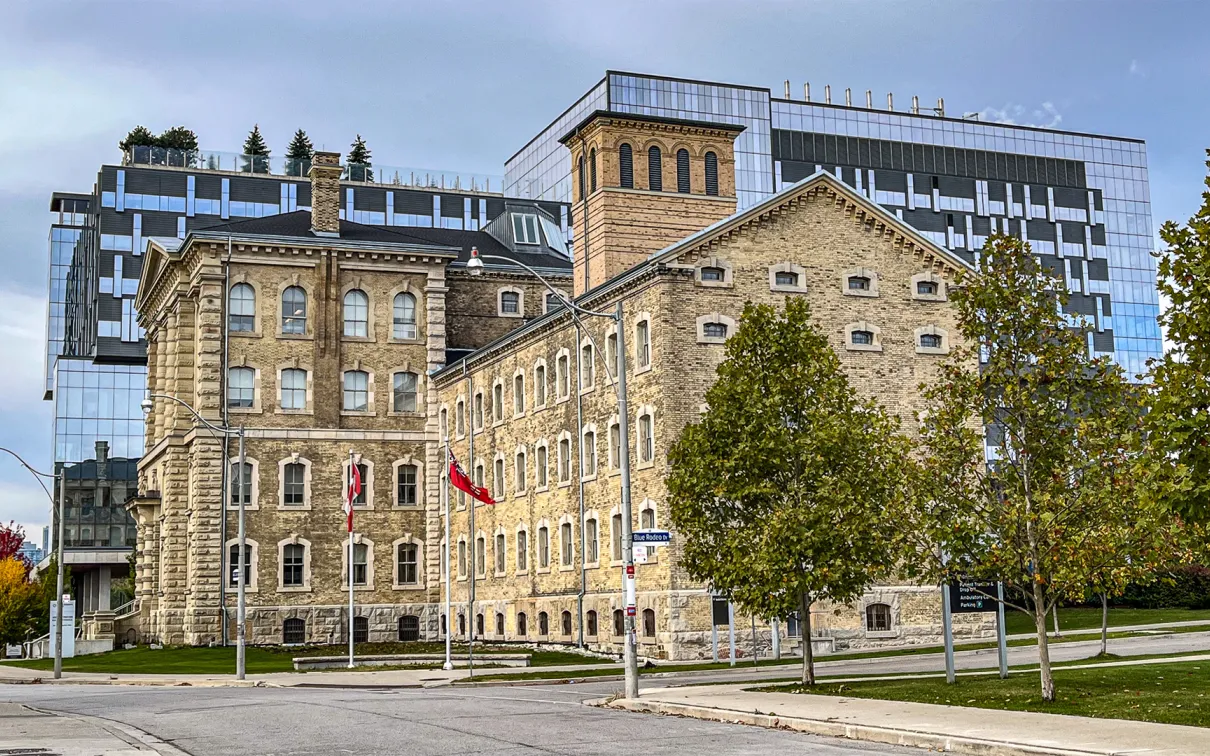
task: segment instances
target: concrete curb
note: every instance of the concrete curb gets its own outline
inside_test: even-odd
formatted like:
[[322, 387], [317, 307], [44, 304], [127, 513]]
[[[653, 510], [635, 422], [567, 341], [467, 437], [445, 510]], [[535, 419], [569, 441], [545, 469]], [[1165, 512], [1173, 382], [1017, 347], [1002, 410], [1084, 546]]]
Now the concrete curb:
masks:
[[26, 705], [29, 710], [52, 716], [73, 719], [98, 728], [133, 746], [145, 746], [161, 756], [190, 756], [187, 752], [149, 733], [124, 723], [100, 717], [49, 710]]
[[983, 756], [1116, 756], [1121, 752], [1110, 751], [1050, 748], [1012, 742], [963, 737], [902, 729], [776, 715], [666, 702], [618, 699], [591, 702], [591, 705], [602, 706], [640, 713], [650, 713], [688, 717], [718, 722], [743, 724], [768, 728], [790, 730], [812, 734], [893, 745], [916, 747], [935, 751]]
[[158, 680], [152, 679], [118, 679], [64, 678], [56, 679], [48, 677], [46, 678], [0, 678], [0, 685], [80, 685], [105, 686], [187, 687], [198, 687], [217, 688], [221, 687], [240, 688], [265, 687], [285, 687], [272, 682], [259, 680], [229, 681], [208, 680], [190, 681], [175, 679]]

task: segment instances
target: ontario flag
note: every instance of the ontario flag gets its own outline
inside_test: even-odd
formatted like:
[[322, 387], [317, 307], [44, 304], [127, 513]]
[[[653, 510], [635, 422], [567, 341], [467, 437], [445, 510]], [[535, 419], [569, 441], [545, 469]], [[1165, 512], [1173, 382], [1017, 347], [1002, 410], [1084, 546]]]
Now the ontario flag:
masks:
[[358, 465], [350, 461], [349, 470], [349, 482], [346, 499], [344, 505], [347, 518], [347, 531], [353, 533], [353, 515], [354, 511], [353, 506], [355, 499], [362, 493], [362, 483], [360, 470]]
[[465, 472], [451, 451], [449, 455], [449, 476], [451, 484], [456, 488], [468, 494], [473, 498], [486, 504], [494, 505], [496, 502], [485, 487], [477, 486]]

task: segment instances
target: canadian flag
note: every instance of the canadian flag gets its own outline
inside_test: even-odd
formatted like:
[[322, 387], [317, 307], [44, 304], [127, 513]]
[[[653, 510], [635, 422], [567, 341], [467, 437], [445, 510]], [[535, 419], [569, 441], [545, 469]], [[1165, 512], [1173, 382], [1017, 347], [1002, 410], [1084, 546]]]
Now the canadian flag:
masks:
[[476, 485], [465, 472], [451, 451], [449, 457], [449, 476], [451, 484], [456, 488], [468, 494], [473, 498], [486, 504], [492, 505], [496, 503], [486, 488]]
[[344, 507], [347, 518], [347, 531], [353, 533], [353, 515], [354, 511], [353, 506], [354, 500], [362, 493], [362, 483], [359, 465], [350, 460], [349, 473], [349, 483]]

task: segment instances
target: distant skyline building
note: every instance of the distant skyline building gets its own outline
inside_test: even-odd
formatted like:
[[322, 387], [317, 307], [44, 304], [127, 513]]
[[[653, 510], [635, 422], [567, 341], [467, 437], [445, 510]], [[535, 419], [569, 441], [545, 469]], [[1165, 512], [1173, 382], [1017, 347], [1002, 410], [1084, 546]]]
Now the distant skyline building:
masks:
[[766, 88], [611, 71], [506, 162], [505, 193], [514, 196], [569, 202], [572, 192], [570, 155], [559, 139], [594, 110], [744, 125], [745, 130], [736, 141], [737, 196], [740, 210], [819, 170], [830, 172], [895, 213], [937, 243], [973, 262], [987, 237], [997, 231], [1028, 240], [1035, 253], [1062, 275], [1071, 297], [1066, 313], [1091, 323], [1090, 352], [1111, 355], [1131, 376], [1145, 371], [1147, 359], [1161, 355], [1146, 148], [1143, 140], [945, 117], [944, 107], [907, 109], [873, 108], [873, 94], [865, 93], [866, 107], [853, 106], [851, 92], [823, 101], [792, 98], [789, 81], [779, 99]]

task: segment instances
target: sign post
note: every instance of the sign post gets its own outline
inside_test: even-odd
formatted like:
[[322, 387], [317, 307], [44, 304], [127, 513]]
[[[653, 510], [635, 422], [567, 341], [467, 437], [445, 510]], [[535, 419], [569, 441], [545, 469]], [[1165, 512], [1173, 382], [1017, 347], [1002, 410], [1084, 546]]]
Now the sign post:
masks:
[[997, 611], [997, 636], [999, 671], [999, 675], [1001, 679], [1006, 679], [1008, 675], [1007, 660], [1005, 614], [1004, 603], [1004, 591], [1003, 582], [997, 582], [997, 589], [998, 602]]
[[[953, 613], [969, 613], [998, 612], [998, 641], [1001, 677], [1007, 676], [1003, 613], [1003, 587], [1001, 583], [981, 582], [960, 579], [943, 587], [943, 611], [947, 682], [954, 683], [954, 672], [952, 618]], [[999, 597], [993, 599], [993, 594]]]
[[711, 595], [711, 627], [712, 659], [716, 664], [719, 660], [718, 645], [718, 626], [723, 625], [728, 623], [729, 610], [729, 603], [724, 599], [716, 595]]
[[[57, 651], [57, 638], [62, 637], [62, 653], [59, 658], [74, 658], [75, 622], [75, 601], [66, 595], [62, 601], [62, 613], [59, 612], [60, 601], [52, 600], [50, 607], [50, 612], [49, 655], [55, 656]], [[62, 616], [62, 634], [57, 633], [58, 621], [58, 616]]]
[[951, 593], [950, 586], [944, 586], [943, 591], [943, 636], [945, 659], [946, 684], [953, 684], [955, 680], [955, 668], [953, 646], [951, 601]]
[[736, 642], [734, 620], [734, 606], [729, 600], [727, 605], [728, 611], [728, 625], [729, 647], [729, 665], [733, 667], [736, 665]]

